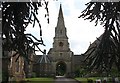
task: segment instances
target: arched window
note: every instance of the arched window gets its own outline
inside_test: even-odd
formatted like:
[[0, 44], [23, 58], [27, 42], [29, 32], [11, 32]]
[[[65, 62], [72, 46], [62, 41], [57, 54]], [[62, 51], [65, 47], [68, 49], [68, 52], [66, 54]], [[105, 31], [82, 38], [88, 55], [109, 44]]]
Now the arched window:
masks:
[[61, 46], [63, 46], [63, 42], [59, 42], [59, 46], [63, 47]]

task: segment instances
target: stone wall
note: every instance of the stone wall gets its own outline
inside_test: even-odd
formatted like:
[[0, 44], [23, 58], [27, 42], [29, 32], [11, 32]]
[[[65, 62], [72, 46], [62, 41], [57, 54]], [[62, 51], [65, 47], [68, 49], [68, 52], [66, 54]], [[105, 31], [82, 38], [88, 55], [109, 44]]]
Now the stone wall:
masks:
[[[20, 81], [24, 79], [25, 78], [24, 67], [24, 61], [23, 57], [20, 56], [18, 55], [20, 54], [15, 55], [17, 56], [11, 57], [9, 67], [9, 73], [10, 77], [9, 80], [12, 81]], [[12, 50], [11, 55], [13, 55], [17, 52], [13, 51]], [[17, 57], [19, 56], [19, 58]], [[18, 59], [17, 60], [17, 58], [18, 58]]]

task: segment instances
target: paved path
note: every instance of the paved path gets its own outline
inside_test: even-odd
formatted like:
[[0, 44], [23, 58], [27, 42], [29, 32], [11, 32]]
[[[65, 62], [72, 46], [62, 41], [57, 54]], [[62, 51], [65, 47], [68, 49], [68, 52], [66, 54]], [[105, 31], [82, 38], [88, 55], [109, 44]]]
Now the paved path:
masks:
[[79, 83], [75, 80], [70, 78], [66, 78], [63, 76], [56, 76], [55, 83]]

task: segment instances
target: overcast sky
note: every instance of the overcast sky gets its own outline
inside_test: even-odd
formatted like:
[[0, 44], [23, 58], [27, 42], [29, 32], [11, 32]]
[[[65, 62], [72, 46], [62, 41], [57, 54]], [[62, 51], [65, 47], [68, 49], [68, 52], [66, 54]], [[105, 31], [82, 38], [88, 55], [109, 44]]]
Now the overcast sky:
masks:
[[[43, 39], [46, 46], [45, 47], [41, 46], [39, 47], [43, 50], [46, 49], [47, 51], [48, 52], [51, 47], [52, 49], [53, 39], [54, 35], [55, 37], [55, 28], [57, 24], [58, 15], [59, 11], [60, 3], [62, 4], [63, 15], [64, 17], [65, 25], [67, 29], [67, 35], [69, 39], [69, 41], [68, 39], [70, 46], [72, 52], [73, 50], [74, 54], [81, 54], [85, 52], [90, 44], [90, 42], [92, 43], [95, 39], [96, 41], [96, 37], [98, 37], [104, 32], [104, 28], [101, 26], [99, 25], [97, 26], [96, 27], [94, 22], [90, 22], [87, 20], [82, 19], [84, 18], [78, 18], [82, 11], [86, 8], [85, 4], [91, 0], [60, 0], [56, 1], [54, 0], [50, 0], [49, 3], [48, 7], [49, 9], [49, 16], [50, 22], [51, 23], [47, 24], [47, 20], [44, 17], [45, 11], [47, 11], [43, 8], [40, 8], [39, 14], [38, 17], [41, 23], [43, 35]], [[39, 28], [37, 24], [36, 24], [35, 28], [31, 28], [33, 27], [30, 25], [26, 32], [30, 32], [38, 38], [39, 36]], [[37, 54], [42, 54], [39, 52], [37, 52]]]

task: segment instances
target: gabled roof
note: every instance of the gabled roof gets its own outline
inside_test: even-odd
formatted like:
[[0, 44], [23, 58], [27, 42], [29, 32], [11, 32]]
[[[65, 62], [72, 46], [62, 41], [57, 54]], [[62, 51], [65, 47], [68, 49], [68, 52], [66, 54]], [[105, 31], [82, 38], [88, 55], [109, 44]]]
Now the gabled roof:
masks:
[[43, 54], [44, 55], [38, 55], [36, 56], [40, 56], [37, 62], [38, 63], [50, 63], [50, 61], [47, 55]]
[[[94, 49], [93, 48], [96, 48], [98, 46], [103, 36], [103, 34], [98, 38], [92, 44], [90, 44], [90, 46], [88, 47], [87, 51], [84, 54], [84, 55], [87, 55], [90, 54], [91, 52], [94, 54]], [[92, 52], [93, 51], [93, 52]]]

